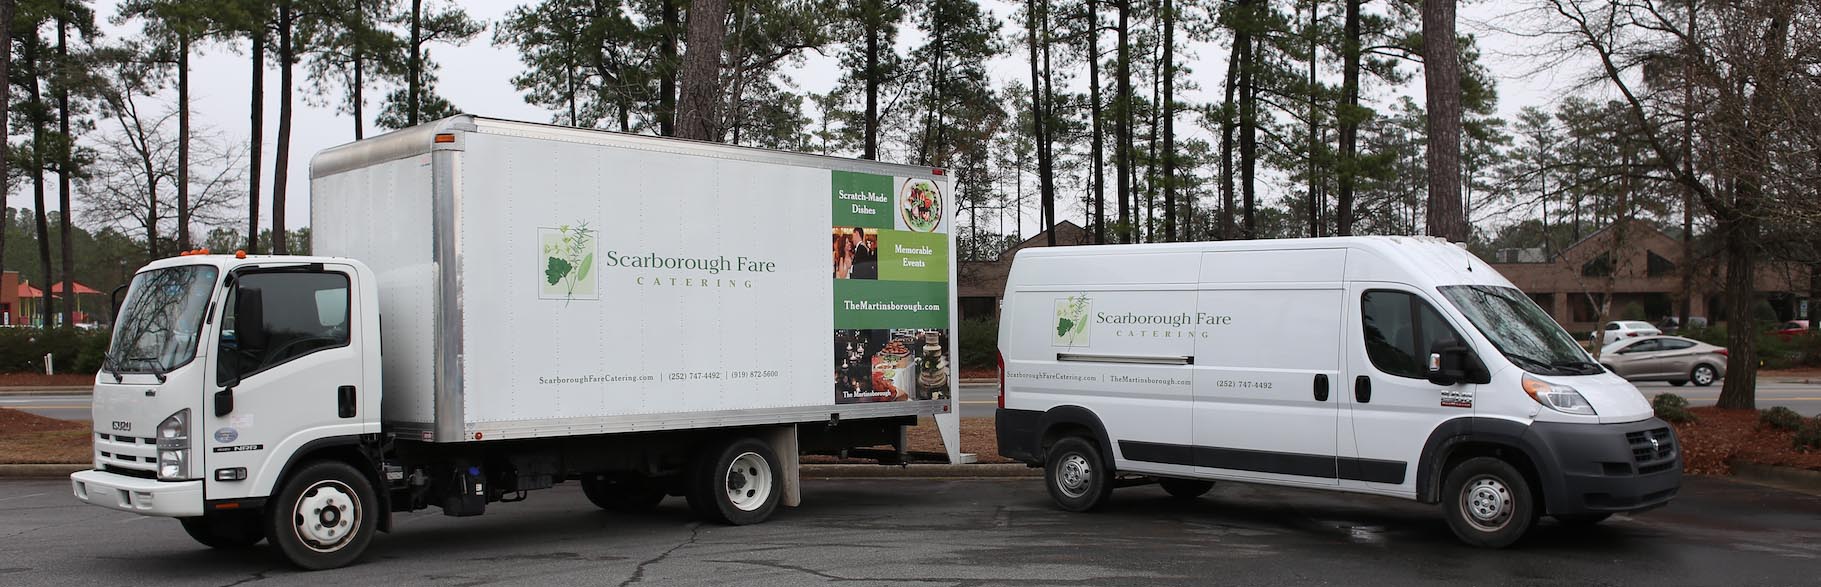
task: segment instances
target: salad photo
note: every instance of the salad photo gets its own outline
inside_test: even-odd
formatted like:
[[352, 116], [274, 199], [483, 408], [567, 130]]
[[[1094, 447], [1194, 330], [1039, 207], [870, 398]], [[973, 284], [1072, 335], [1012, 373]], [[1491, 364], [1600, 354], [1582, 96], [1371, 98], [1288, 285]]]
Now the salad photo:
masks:
[[943, 212], [941, 195], [935, 183], [925, 179], [910, 179], [905, 182], [900, 203], [901, 215], [907, 227], [914, 232], [934, 232], [941, 222]]

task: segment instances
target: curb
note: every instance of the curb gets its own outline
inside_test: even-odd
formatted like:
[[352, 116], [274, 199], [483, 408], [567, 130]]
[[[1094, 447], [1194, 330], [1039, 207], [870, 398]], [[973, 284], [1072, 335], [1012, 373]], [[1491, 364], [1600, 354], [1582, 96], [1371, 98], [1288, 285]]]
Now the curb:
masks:
[[1043, 476], [1043, 470], [1018, 463], [956, 465], [942, 464], [921, 464], [909, 466], [899, 466], [868, 464], [803, 464], [799, 473], [802, 478], [821, 479], [900, 479], [904, 478], [997, 479], [1032, 478]]
[[1733, 462], [1729, 464], [1732, 469], [1734, 478], [1741, 481], [1815, 495], [1821, 495], [1821, 471], [1816, 471], [1784, 466], [1765, 465], [1745, 462]]
[[86, 463], [82, 464], [0, 464], [0, 479], [39, 479], [66, 478], [73, 473], [93, 468], [93, 464]]
[[14, 387], [0, 388], [0, 396], [39, 395], [92, 395], [92, 386], [35, 386], [33, 387]]

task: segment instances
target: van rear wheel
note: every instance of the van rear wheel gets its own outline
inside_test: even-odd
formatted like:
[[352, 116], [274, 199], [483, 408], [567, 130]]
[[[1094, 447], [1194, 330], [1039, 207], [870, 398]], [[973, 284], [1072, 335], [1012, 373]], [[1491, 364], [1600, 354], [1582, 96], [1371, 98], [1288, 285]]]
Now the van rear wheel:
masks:
[[1459, 464], [1449, 471], [1444, 486], [1443, 503], [1449, 526], [1460, 540], [1470, 545], [1491, 548], [1502, 548], [1516, 542], [1526, 534], [1537, 518], [1535, 497], [1523, 475], [1509, 463], [1493, 457], [1475, 457]]
[[1084, 512], [1096, 509], [1106, 502], [1111, 492], [1113, 471], [1107, 467], [1099, 449], [1094, 443], [1079, 436], [1072, 436], [1059, 441], [1050, 448], [1047, 455], [1045, 470], [1046, 486], [1051, 497], [1062, 509], [1073, 512]]
[[1158, 483], [1161, 488], [1174, 498], [1186, 500], [1198, 498], [1211, 490], [1214, 485], [1214, 481], [1165, 478], [1161, 478]]

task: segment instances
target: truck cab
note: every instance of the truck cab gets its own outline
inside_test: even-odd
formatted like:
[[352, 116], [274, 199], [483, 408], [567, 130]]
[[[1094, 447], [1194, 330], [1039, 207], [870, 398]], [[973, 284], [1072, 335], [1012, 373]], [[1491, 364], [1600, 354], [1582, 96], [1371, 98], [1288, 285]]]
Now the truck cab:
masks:
[[[93, 392], [94, 469], [71, 475], [74, 496], [87, 503], [139, 514], [179, 518], [193, 537], [210, 546], [257, 539], [263, 534], [256, 514], [293, 464], [323, 450], [347, 450], [380, 433], [379, 316], [373, 273], [361, 262], [342, 258], [300, 256], [222, 255], [197, 251], [151, 263], [134, 275], [119, 306], [117, 325]], [[298, 534], [321, 547], [347, 539], [364, 520], [350, 514], [317, 514], [298, 524]], [[348, 505], [320, 487], [311, 510], [339, 509]]]

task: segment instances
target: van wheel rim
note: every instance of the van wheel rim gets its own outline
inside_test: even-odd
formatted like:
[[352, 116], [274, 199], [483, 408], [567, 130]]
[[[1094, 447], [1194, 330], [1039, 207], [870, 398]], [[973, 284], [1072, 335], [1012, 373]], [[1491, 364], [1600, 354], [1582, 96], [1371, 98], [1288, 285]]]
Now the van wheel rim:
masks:
[[1462, 510], [1466, 513], [1465, 520], [1481, 531], [1494, 532], [1504, 528], [1512, 519], [1515, 508], [1510, 489], [1502, 480], [1496, 477], [1483, 475], [1473, 479], [1465, 486], [1460, 497]]
[[1703, 366], [1696, 368], [1693, 377], [1696, 383], [1703, 385], [1711, 384], [1715, 378], [1715, 372], [1710, 368]]
[[726, 481], [726, 492], [729, 502], [736, 508], [742, 511], [753, 511], [761, 507], [769, 497], [772, 490], [773, 480], [769, 465], [764, 458], [753, 452], [745, 452], [734, 459], [727, 470]]
[[355, 492], [343, 482], [334, 480], [322, 480], [312, 485], [302, 493], [294, 505], [292, 518], [295, 534], [302, 544], [314, 551], [324, 553], [334, 552], [345, 546], [358, 530], [362, 514], [360, 505], [354, 497]]
[[1057, 486], [1065, 495], [1071, 498], [1078, 498], [1086, 495], [1093, 479], [1093, 469], [1089, 462], [1082, 456], [1078, 454], [1070, 454], [1065, 457], [1060, 464], [1056, 479]]

